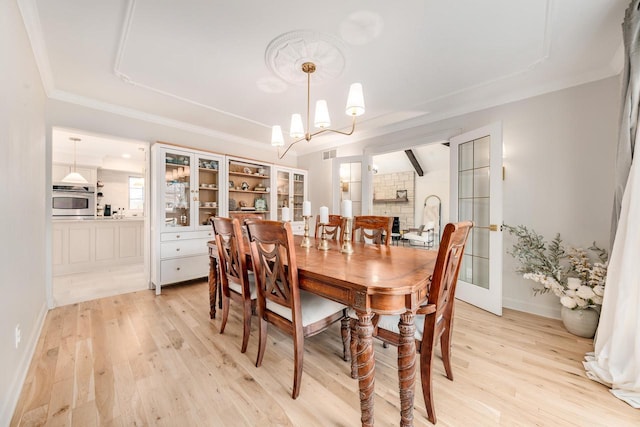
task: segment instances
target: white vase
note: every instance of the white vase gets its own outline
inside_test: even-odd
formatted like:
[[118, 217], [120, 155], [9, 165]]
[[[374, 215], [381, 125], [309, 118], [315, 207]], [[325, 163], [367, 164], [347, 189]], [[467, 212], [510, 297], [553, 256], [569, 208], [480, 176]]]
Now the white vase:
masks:
[[599, 317], [599, 312], [592, 308], [578, 309], [570, 309], [562, 305], [561, 318], [566, 329], [571, 333], [578, 336], [588, 338], [592, 338], [595, 334], [598, 325]]

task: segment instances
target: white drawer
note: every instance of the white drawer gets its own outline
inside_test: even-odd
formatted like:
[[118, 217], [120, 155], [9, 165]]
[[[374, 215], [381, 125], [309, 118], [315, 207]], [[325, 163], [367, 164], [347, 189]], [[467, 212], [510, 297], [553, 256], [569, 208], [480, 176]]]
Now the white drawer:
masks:
[[208, 276], [209, 268], [209, 259], [208, 255], [198, 255], [198, 256], [170, 259], [161, 261], [161, 283], [164, 284], [173, 283]]
[[296, 222], [292, 222], [291, 224], [292, 232], [295, 235], [304, 235], [304, 222], [300, 223]]
[[215, 238], [213, 230], [203, 231], [194, 231], [180, 232], [180, 231], [165, 233], [161, 233], [160, 241], [164, 242], [167, 241], [171, 241], [195, 239], [203, 239], [214, 240]]
[[207, 243], [209, 239], [192, 239], [188, 240], [182, 240], [163, 242], [160, 246], [160, 255], [161, 259], [180, 257], [187, 256], [204, 254], [208, 253]]

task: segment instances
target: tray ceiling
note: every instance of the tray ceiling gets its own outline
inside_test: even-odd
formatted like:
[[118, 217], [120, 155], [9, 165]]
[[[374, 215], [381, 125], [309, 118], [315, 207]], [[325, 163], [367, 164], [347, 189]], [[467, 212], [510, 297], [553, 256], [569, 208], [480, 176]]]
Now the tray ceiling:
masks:
[[[211, 135], [224, 140], [269, 145], [271, 124], [280, 124], [287, 129], [292, 112], [305, 113], [306, 87], [285, 80], [266, 56], [269, 44], [285, 33], [306, 29], [337, 40], [344, 55], [342, 69], [315, 82], [312, 77], [311, 98], [326, 98], [334, 127], [349, 127], [350, 119], [343, 113], [349, 84], [358, 81], [363, 84], [367, 109], [353, 137], [319, 137], [313, 149], [350, 142], [418, 122], [427, 122], [618, 74], [621, 68], [621, 23], [628, 0], [519, 0], [455, 1], [405, 0], [401, 3], [378, 0], [295, 2], [279, 0], [249, 2], [144, 0], [76, 1], [19, 0], [48, 93], [53, 98], [117, 108], [124, 114], [133, 110], [177, 126]], [[299, 147], [299, 153], [313, 148]]]

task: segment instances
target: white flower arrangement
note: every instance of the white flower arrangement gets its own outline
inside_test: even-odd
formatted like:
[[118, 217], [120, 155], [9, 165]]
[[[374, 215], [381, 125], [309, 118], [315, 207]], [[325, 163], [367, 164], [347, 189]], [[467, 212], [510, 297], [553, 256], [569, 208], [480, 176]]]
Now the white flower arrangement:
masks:
[[520, 225], [515, 227], [504, 225], [504, 229], [517, 237], [517, 241], [509, 253], [521, 264], [517, 271], [523, 274], [523, 278], [531, 280], [543, 286], [534, 288], [534, 294], [552, 292], [559, 297], [562, 305], [570, 309], [582, 309], [601, 306], [603, 299], [605, 282], [607, 271], [608, 255], [606, 250], [598, 247], [595, 243], [588, 250], [596, 254], [598, 261], [592, 262], [586, 250], [579, 248], [569, 248], [567, 252], [562, 245], [562, 241], [559, 234], [548, 244], [542, 236], [524, 226]]

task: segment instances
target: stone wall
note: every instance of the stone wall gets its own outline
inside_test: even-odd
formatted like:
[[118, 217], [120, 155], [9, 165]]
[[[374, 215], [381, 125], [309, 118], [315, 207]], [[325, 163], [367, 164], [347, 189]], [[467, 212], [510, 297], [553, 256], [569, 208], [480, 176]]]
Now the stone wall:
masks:
[[[373, 176], [373, 190], [374, 194], [373, 209], [373, 215], [378, 215], [399, 217], [401, 230], [415, 227], [414, 222], [415, 186], [415, 172], [411, 171], [407, 172], [402, 172], [386, 174], [377, 174]], [[408, 202], [380, 202], [376, 200], [392, 199], [396, 199], [397, 190], [406, 190], [407, 194]]]

